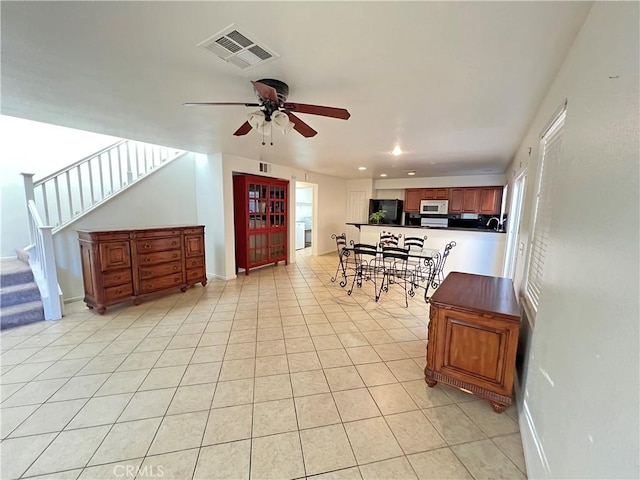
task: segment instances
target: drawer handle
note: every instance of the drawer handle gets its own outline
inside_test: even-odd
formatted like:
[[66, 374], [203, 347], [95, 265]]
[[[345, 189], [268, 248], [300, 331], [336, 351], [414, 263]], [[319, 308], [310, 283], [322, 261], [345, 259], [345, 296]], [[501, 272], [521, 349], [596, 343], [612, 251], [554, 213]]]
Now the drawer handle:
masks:
[[174, 266], [173, 269], [174, 271], [178, 271], [180, 267], [176, 266]]
[[114, 279], [115, 280], [120, 280], [121, 278], [121, 276], [117, 275], [119, 276], [115, 276]]
[[177, 258], [178, 256], [178, 254], [174, 254], [173, 253], [172, 258]]
[[115, 292], [116, 295], [122, 294], [122, 290], [120, 289], [116, 289]]
[[198, 263], [197, 261], [192, 261], [191, 264], [192, 266], [196, 266]]
[[180, 282], [180, 279], [178, 278], [174, 278], [174, 283], [176, 283]]
[[148, 249], [151, 248], [151, 245], [147, 243], [147, 244], [144, 245], [144, 248]]
[[146, 258], [145, 261], [147, 263], [151, 261], [151, 259], [150, 258]]
[[177, 244], [177, 242], [176, 241], [172, 241], [171, 245], [173, 246]]

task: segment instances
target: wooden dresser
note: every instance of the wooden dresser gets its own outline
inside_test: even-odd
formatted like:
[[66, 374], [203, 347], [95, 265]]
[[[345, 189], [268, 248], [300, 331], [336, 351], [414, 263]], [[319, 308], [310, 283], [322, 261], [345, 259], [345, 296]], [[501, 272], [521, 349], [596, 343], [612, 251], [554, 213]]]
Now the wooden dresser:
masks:
[[428, 327], [427, 359], [425, 371], [425, 381], [431, 388], [439, 381], [489, 400], [494, 410], [499, 414], [511, 404], [520, 321], [519, 310], [511, 279], [476, 275], [457, 272], [451, 272], [430, 299], [430, 321]]
[[200, 283], [204, 286], [207, 282], [205, 264], [204, 227], [200, 226], [170, 227], [118, 230], [78, 230], [82, 265], [85, 295], [84, 300], [89, 308], [96, 308], [99, 314], [104, 314], [107, 306], [132, 300], [135, 305], [139, 305], [143, 296], [178, 288], [184, 292], [191, 285]]

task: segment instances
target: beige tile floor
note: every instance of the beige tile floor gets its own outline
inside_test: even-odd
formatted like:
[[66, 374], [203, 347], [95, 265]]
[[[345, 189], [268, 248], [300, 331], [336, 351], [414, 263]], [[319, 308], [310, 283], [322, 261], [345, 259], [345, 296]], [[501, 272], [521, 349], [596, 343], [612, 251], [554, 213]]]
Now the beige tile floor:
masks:
[[213, 478], [290, 479], [296, 478], [371, 479], [524, 478], [526, 474], [515, 408], [495, 415], [487, 402], [442, 385], [427, 389], [423, 377], [427, 307], [417, 295], [405, 309], [403, 293], [392, 289], [375, 304], [369, 283], [351, 296], [329, 279], [335, 270], [336, 256], [315, 257], [299, 252], [297, 263], [288, 266], [268, 267], [228, 282], [217, 281], [145, 302], [137, 307], [127, 305], [111, 308], [101, 317], [77, 303], [68, 305], [67, 314], [61, 321], [40, 323], [2, 332], [0, 339], [1, 431], [1, 479], [33, 478], [87, 479], [118, 478], [209, 479]]

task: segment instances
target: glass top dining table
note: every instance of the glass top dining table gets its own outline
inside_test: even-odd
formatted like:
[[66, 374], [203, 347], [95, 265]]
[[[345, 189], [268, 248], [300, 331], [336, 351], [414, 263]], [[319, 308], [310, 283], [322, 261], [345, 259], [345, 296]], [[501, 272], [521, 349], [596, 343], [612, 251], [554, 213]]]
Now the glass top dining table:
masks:
[[392, 275], [399, 278], [407, 278], [409, 283], [408, 294], [413, 298], [416, 289], [423, 288], [425, 302], [429, 302], [429, 289], [438, 287], [438, 268], [441, 262], [441, 250], [428, 248], [403, 250], [399, 248], [388, 249], [380, 245], [369, 245], [357, 244], [342, 248], [340, 256], [340, 268], [342, 272], [342, 278], [339, 283], [343, 288], [349, 283], [349, 279], [353, 276], [352, 285], [358, 276], [360, 281], [370, 279], [363, 275], [363, 269], [366, 264], [367, 274]]

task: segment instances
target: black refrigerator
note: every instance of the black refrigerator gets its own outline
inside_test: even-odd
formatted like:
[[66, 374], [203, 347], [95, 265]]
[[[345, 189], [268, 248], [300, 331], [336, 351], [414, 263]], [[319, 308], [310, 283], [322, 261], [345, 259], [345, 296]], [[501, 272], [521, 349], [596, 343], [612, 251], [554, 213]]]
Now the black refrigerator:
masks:
[[403, 200], [395, 199], [370, 199], [369, 204], [369, 214], [382, 210], [385, 211], [385, 217], [379, 222], [382, 224], [391, 224], [400, 225], [402, 224], [403, 204]]

